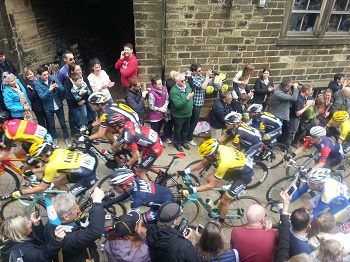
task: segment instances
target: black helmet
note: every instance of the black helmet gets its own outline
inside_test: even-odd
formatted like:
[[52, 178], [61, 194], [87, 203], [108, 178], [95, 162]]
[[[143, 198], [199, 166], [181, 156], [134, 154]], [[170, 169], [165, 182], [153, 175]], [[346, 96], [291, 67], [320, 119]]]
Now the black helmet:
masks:
[[107, 120], [108, 126], [112, 126], [113, 127], [117, 126], [119, 127], [123, 127], [125, 123], [125, 119], [124, 115], [123, 115], [119, 113], [114, 113], [112, 114], [107, 116]]
[[9, 113], [6, 111], [0, 111], [0, 122], [1, 124], [5, 122], [5, 121], [9, 119]]

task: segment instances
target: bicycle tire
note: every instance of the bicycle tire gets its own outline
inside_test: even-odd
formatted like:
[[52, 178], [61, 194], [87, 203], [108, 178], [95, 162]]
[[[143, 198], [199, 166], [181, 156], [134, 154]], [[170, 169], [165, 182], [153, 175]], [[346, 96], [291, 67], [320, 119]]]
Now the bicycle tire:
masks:
[[[179, 195], [179, 193], [178, 191], [183, 188], [184, 188], [183, 181], [182, 177], [176, 174], [172, 174], [164, 177], [159, 183], [159, 185], [164, 186], [170, 189], [172, 192], [174, 196]], [[192, 184], [193, 182], [195, 185], [196, 186], [200, 186], [200, 184], [199, 180], [195, 175], [191, 174], [188, 175], [191, 177]]]
[[[16, 199], [9, 199], [2, 202], [0, 206], [0, 217], [1, 221], [11, 216], [13, 216], [17, 214], [25, 216], [30, 217], [31, 213], [35, 211], [35, 209], [28, 210], [30, 205], [33, 201], [34, 200], [29, 197], [25, 196], [23, 196], [19, 199], [25, 204], [23, 204]], [[41, 219], [45, 225], [48, 221], [48, 219], [46, 211], [46, 206], [44, 202], [40, 200], [38, 200], [35, 205], [36, 208], [38, 208]]]
[[280, 165], [288, 154], [288, 150], [286, 146], [284, 144], [280, 143], [274, 143], [274, 144], [270, 146], [270, 151], [272, 151], [272, 153], [264, 163], [265, 163], [268, 168], [268, 169], [272, 169]]
[[268, 175], [268, 170], [267, 166], [263, 163], [259, 161], [258, 161], [254, 163], [254, 175], [251, 182], [248, 185], [247, 184], [245, 189], [249, 190], [257, 187], [265, 181]]
[[[287, 176], [278, 180], [270, 186], [266, 193], [266, 199], [270, 204], [275, 205], [281, 202], [280, 192], [283, 190], [285, 190], [290, 187], [290, 186], [293, 182], [295, 180], [295, 176]], [[300, 187], [300, 180], [297, 180], [296, 185], [299, 190]]]
[[[303, 155], [297, 156], [294, 158], [293, 159], [300, 165], [305, 167], [306, 168], [311, 168], [315, 163], [315, 159], [313, 158], [313, 154], [306, 154], [308, 155]], [[287, 166], [286, 169], [286, 176], [290, 176], [292, 174], [297, 171], [293, 166]]]
[[111, 175], [109, 175], [105, 177], [98, 182], [97, 187], [98, 187], [104, 191], [106, 191], [110, 190], [111, 186], [110, 188], [109, 182], [111, 178]]
[[197, 221], [198, 218], [200, 214], [200, 210], [201, 210], [199, 202], [196, 199], [195, 201], [184, 198], [181, 205], [183, 210], [183, 212], [182, 217], [187, 219], [190, 225]]
[[240, 196], [231, 201], [230, 204], [229, 210], [225, 220], [224, 219], [223, 225], [229, 228], [241, 227], [246, 225], [248, 223], [246, 217], [246, 210], [249, 206], [253, 204], [257, 204], [261, 205], [261, 203], [257, 198], [250, 196]]
[[11, 194], [12, 192], [20, 189], [21, 183], [18, 177], [13, 171], [6, 167], [5, 168], [3, 172], [0, 176], [0, 194], [1, 196], [5, 196]]
[[343, 179], [344, 179], [342, 175], [339, 173], [335, 171], [330, 173], [330, 177], [337, 181], [337, 182], [342, 183], [343, 183]]
[[[204, 178], [208, 176], [207, 175], [215, 171], [218, 166], [218, 163], [216, 162], [209, 162], [205, 167], [199, 170], [191, 172], [191, 173], [200, 178]], [[199, 159], [192, 162], [185, 167], [185, 169], [190, 167], [202, 161], [204, 159]]]

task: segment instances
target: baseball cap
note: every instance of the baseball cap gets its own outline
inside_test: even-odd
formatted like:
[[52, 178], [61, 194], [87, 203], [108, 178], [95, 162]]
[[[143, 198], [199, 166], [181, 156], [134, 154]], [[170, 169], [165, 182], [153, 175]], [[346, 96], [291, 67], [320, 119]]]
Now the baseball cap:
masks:
[[0, 49], [0, 55], [4, 55], [5, 53], [3, 49], [1, 47]]
[[166, 202], [159, 208], [158, 213], [158, 222], [163, 223], [171, 222], [180, 216], [181, 209], [179, 205], [180, 204], [178, 204], [174, 202]]
[[135, 231], [136, 224], [140, 221], [140, 214], [136, 211], [130, 211], [128, 214], [120, 216], [114, 225], [114, 229], [117, 235], [121, 237], [132, 235]]

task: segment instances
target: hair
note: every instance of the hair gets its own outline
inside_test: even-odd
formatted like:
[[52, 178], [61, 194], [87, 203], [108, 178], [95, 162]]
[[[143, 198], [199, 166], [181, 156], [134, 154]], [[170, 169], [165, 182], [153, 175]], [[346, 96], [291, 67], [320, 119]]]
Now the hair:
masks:
[[130, 87], [133, 86], [137, 86], [137, 84], [141, 82], [139, 79], [140, 78], [131, 78], [130, 81]]
[[292, 79], [290, 78], [284, 78], [280, 84], [281, 89], [285, 91], [287, 86], [291, 84], [292, 83], [293, 83]]
[[304, 207], [296, 209], [292, 212], [290, 220], [293, 228], [294, 229], [297, 231], [300, 231], [305, 230], [310, 223], [310, 215]]
[[315, 103], [316, 108], [319, 108], [321, 106], [326, 105], [326, 101], [322, 98], [316, 98]]
[[225, 249], [225, 245], [222, 233], [222, 225], [218, 222], [214, 221], [212, 221], [207, 223], [203, 230], [203, 232], [201, 236], [198, 241], [198, 252], [203, 262], [204, 261], [208, 261], [214, 259], [218, 259], [221, 255]]
[[170, 79], [174, 80], [176, 75], [176, 74], [180, 73], [174, 70], [171, 71], [170, 71], [169, 75]]
[[[8, 85], [9, 82], [14, 79], [18, 79], [17, 78], [14, 74], [10, 73], [4, 72], [2, 76], [3, 83], [6, 85]], [[5, 74], [6, 73], [8, 74]]]
[[335, 228], [336, 224], [336, 221], [334, 215], [329, 212], [322, 212], [318, 217], [312, 220], [311, 224], [311, 228], [308, 233], [308, 239], [312, 238], [313, 236], [317, 236], [318, 234], [322, 232], [327, 233], [331, 233], [331, 231]]
[[343, 76], [344, 78], [344, 75], [340, 73], [336, 73], [334, 76], [334, 81], [340, 80]]
[[100, 60], [97, 58], [93, 58], [89, 61], [89, 65], [91, 73], [92, 73], [94, 72], [93, 67], [97, 64], [101, 65]]
[[262, 73], [265, 73], [266, 71], [270, 73], [270, 69], [268, 68], [264, 68], [262, 71]]
[[178, 82], [180, 79], [183, 74], [184, 76], [184, 73], [177, 73], [175, 76], [174, 80], [176, 81], [174, 82]]
[[74, 63], [72, 63], [68, 65], [68, 76], [71, 77], [74, 73], [75, 67], [78, 65]]
[[26, 219], [24, 216], [16, 215], [11, 217], [10, 217], [1, 222], [0, 227], [0, 242], [4, 243], [5, 244], [10, 241], [19, 242], [23, 242], [27, 239], [28, 231], [26, 223]]
[[130, 251], [135, 247], [139, 250], [141, 249], [141, 247], [144, 242], [144, 241], [140, 235], [136, 232], [130, 235], [122, 237], [118, 236], [116, 230], [111, 230], [113, 231], [108, 232], [107, 237], [106, 235], [107, 240], [111, 241], [116, 240], [122, 240], [131, 242], [131, 246]]
[[232, 95], [231, 91], [226, 91], [221, 93], [220, 94], [220, 100], [222, 101], [230, 95]]
[[331, 93], [333, 96], [333, 92], [332, 89], [328, 88], [327, 88], [324, 93]]
[[82, 75], [81, 75], [78, 73], [74, 73], [70, 75], [70, 78], [75, 82], [78, 80], [83, 78]]
[[66, 51], [65, 53], [64, 51], [63, 58], [67, 58], [68, 53], [69, 54], [73, 54], [72, 55], [74, 54], [70, 51]]
[[334, 262], [338, 256], [342, 257], [346, 255], [344, 251], [343, 252], [343, 247], [339, 241], [332, 239], [324, 240], [326, 239], [320, 239], [320, 244], [317, 250], [317, 257], [323, 262]]
[[248, 95], [249, 94], [242, 93], [244, 94], [241, 94], [238, 96], [237, 101], [244, 102], [248, 101], [250, 99]]
[[27, 66], [23, 68], [24, 74], [26, 76], [30, 73], [28, 72], [33, 72], [34, 75], [34, 71], [31, 67]]
[[63, 220], [65, 216], [71, 214], [72, 209], [74, 205], [75, 203], [76, 205], [76, 198], [73, 194], [69, 193], [62, 193], [64, 194], [59, 194], [52, 199], [52, 205], [61, 221], [62, 220]]
[[292, 257], [287, 261], [289, 262], [310, 262], [314, 261], [310, 259], [308, 254], [305, 253], [301, 253], [301, 254], [296, 255]]
[[161, 78], [159, 77], [154, 77], [151, 79], [151, 83], [154, 87], [155, 86], [157, 81], [161, 80]]
[[309, 90], [314, 88], [314, 86], [310, 84], [302, 84], [300, 91], [304, 93], [305, 92]]
[[39, 66], [37, 69], [37, 73], [38, 75], [42, 75], [42, 73], [45, 73], [43, 72], [48, 71], [48, 68], [44, 66]]
[[125, 47], [129, 48], [133, 50], [133, 45], [131, 43], [127, 43], [122, 46]]
[[201, 68], [201, 65], [199, 64], [194, 63], [196, 64], [191, 64], [190, 69], [193, 73], [194, 72], [198, 70], [198, 68]]
[[254, 70], [254, 66], [250, 64], [248, 64], [244, 66], [243, 69], [242, 75], [241, 78], [243, 80], [248, 80], [251, 76], [251, 75]]

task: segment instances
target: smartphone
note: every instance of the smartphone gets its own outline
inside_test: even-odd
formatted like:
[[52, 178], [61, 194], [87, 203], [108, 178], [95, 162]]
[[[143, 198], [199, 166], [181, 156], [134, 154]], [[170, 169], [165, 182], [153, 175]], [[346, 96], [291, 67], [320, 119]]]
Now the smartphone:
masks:
[[198, 233], [202, 234], [204, 227], [203, 225], [199, 224], [198, 225], [197, 229], [198, 227]]
[[39, 218], [40, 214], [39, 212], [39, 208], [35, 206], [35, 210], [36, 218]]
[[291, 185], [289, 189], [285, 190], [288, 192], [286, 192], [287, 196], [292, 196], [295, 192], [297, 190], [297, 186], [294, 184], [292, 185]]
[[52, 84], [55, 84], [57, 82], [54, 80], [52, 80]]

